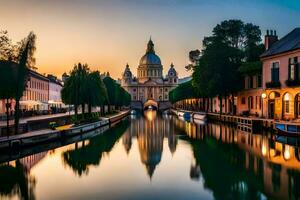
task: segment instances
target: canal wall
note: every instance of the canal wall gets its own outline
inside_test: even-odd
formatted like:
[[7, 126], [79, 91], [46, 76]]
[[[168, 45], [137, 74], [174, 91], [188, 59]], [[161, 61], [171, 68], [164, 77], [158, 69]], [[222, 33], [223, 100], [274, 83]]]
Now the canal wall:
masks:
[[191, 120], [199, 119], [199, 115], [200, 116], [206, 115], [207, 120], [212, 121], [216, 121], [224, 123], [229, 123], [237, 126], [239, 129], [244, 131], [257, 133], [263, 129], [275, 130], [275, 120], [271, 119], [266, 119], [251, 117], [244, 117], [240, 116], [228, 115], [216, 113], [211, 113], [197, 112], [186, 110], [171, 109], [171, 112], [176, 115], [180, 117], [185, 117], [183, 116], [187, 114], [190, 115]]
[[67, 129], [62, 131], [58, 130], [44, 129], [36, 131], [32, 131], [24, 134], [16, 135], [8, 137], [0, 137], [0, 150], [7, 149], [14, 149], [29, 146], [33, 146], [39, 144], [53, 141], [60, 140], [75, 136], [84, 134], [85, 133], [102, 127], [111, 125], [119, 122], [120, 120], [129, 115], [130, 111], [128, 110], [107, 118], [103, 118], [99, 121], [94, 122], [92, 123], [84, 124]]

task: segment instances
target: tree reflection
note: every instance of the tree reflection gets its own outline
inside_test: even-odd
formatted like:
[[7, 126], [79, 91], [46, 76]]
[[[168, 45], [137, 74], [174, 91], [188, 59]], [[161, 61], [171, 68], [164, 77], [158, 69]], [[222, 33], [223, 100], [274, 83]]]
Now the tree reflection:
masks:
[[117, 126], [111, 128], [107, 131], [102, 134], [90, 139], [89, 141], [84, 141], [80, 142], [81, 146], [79, 148], [79, 143], [74, 143], [74, 149], [63, 152], [62, 156], [64, 164], [70, 167], [74, 172], [76, 174], [80, 176], [83, 174], [88, 174], [90, 165], [99, 166], [100, 162], [104, 152], [110, 152], [114, 146], [117, 140], [120, 138], [127, 128], [129, 124], [128, 119], [120, 122]]
[[9, 197], [18, 196], [19, 199], [30, 200], [34, 200], [35, 198], [35, 193], [34, 193], [36, 182], [35, 178], [30, 175], [30, 174], [19, 160], [15, 161], [13, 161], [13, 165], [9, 164], [11, 163], [4, 164], [0, 166], [0, 192], [1, 196], [5, 196]]

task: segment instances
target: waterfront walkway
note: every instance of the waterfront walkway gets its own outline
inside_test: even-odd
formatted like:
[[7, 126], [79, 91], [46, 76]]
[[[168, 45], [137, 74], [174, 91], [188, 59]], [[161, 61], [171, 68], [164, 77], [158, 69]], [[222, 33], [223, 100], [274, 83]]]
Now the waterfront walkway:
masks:
[[[75, 113], [73, 112], [68, 112], [66, 113], [51, 114], [47, 115], [41, 115], [29, 117], [23, 118], [20, 119], [20, 124], [25, 124], [29, 121], [42, 120], [53, 118], [62, 117], [70, 115], [72, 115]], [[7, 125], [7, 121], [0, 121], [0, 127], [6, 127]], [[9, 120], [9, 126], [14, 125], [14, 120]]]
[[[61, 132], [60, 130], [44, 129], [39, 129], [41, 130], [32, 131], [17, 135], [13, 135], [8, 137], [6, 136], [0, 137], [0, 148], [6, 148], [11, 147], [14, 142], [18, 142], [19, 144], [17, 145], [26, 145], [26, 141], [32, 143], [38, 143], [43, 142], [48, 140], [57, 139]], [[114, 123], [120, 120], [129, 114], [129, 110], [127, 110], [108, 117], [101, 117], [99, 121], [103, 121], [106, 123], [101, 123], [101, 126], [109, 125], [110, 123]], [[65, 116], [62, 114], [60, 115], [54, 117], [56, 117]], [[48, 119], [46, 118], [41, 118], [39, 119]], [[51, 118], [49, 117], [54, 115], [51, 115], [47, 117]], [[35, 118], [37, 121], [39, 118]], [[66, 114], [64, 115], [70, 115], [68, 114], [70, 113]], [[58, 136], [55, 136], [53, 135], [57, 135]]]

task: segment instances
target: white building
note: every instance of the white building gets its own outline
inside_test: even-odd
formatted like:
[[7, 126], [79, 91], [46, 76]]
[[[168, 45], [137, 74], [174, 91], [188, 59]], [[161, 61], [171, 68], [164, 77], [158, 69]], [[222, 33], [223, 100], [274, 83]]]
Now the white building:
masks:
[[63, 103], [62, 102], [61, 96], [61, 92], [63, 85], [62, 81], [58, 80], [55, 76], [51, 75], [48, 75], [49, 81], [49, 101], [48, 101], [50, 109], [53, 111], [57, 111], [57, 108], [62, 108]]
[[151, 38], [148, 43], [146, 52], [141, 58], [139, 64], [137, 68], [137, 77], [134, 77], [127, 63], [123, 76], [122, 74], [121, 86], [131, 94], [132, 102], [141, 102], [145, 107], [149, 103], [157, 107], [160, 102], [169, 102], [169, 91], [178, 86], [178, 75], [172, 63], [165, 78], [163, 75], [163, 67], [160, 58], [155, 53], [154, 49], [154, 45]]

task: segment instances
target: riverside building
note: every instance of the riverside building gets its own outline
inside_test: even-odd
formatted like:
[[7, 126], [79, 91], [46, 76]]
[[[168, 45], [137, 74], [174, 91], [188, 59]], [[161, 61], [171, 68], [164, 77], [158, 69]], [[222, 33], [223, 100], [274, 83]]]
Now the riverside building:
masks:
[[260, 56], [263, 63], [263, 71], [262, 69], [263, 77], [263, 102], [264, 116], [268, 118], [281, 119], [287, 120], [300, 118], [300, 67], [299, 63], [300, 59], [300, 28], [295, 28], [295, 29], [279, 40], [278, 40], [276, 32], [266, 35], [266, 51]]

